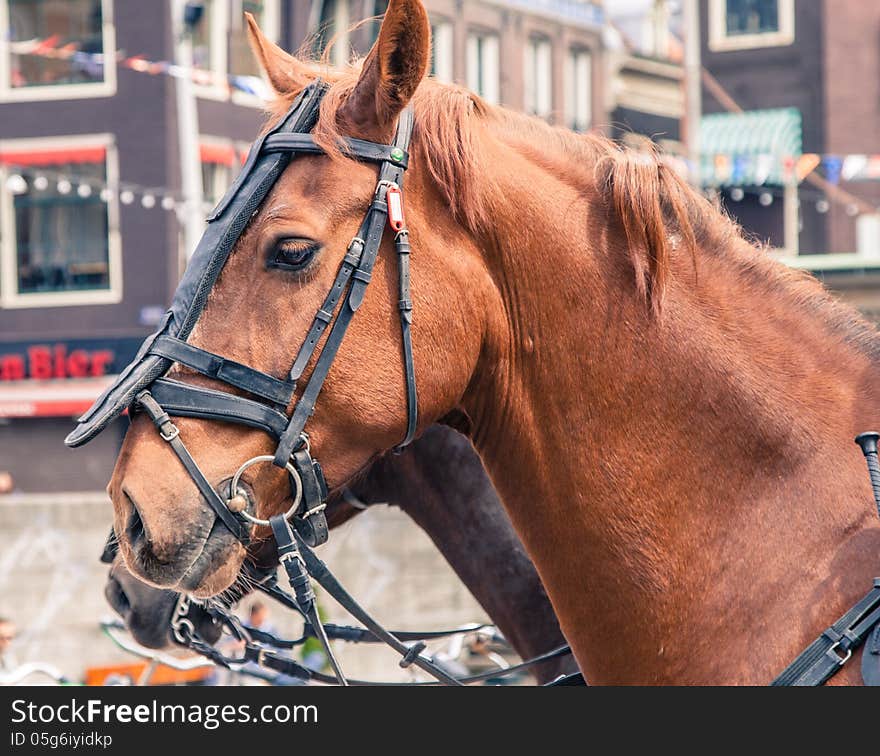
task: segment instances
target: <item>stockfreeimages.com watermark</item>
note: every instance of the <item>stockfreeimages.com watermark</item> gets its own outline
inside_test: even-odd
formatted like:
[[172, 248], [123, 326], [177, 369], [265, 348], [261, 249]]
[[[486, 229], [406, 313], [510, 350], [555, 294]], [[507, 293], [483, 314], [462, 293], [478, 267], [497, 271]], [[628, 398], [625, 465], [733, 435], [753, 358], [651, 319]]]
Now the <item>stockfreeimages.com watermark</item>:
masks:
[[318, 724], [318, 710], [315, 704], [302, 705], [270, 704], [254, 706], [247, 704], [168, 704], [153, 700], [149, 703], [133, 704], [106, 703], [100, 699], [77, 700], [73, 698], [68, 702], [61, 704], [40, 704], [24, 699], [13, 700], [11, 706], [11, 724], [51, 724], [55, 725], [104, 724], [188, 724], [199, 725], [207, 730], [214, 730], [225, 724], [262, 723]]

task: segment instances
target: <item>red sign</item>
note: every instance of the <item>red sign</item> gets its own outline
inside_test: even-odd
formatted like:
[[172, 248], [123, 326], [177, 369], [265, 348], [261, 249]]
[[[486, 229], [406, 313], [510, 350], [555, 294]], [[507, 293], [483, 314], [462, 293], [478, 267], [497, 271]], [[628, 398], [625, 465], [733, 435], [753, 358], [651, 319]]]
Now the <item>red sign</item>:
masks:
[[96, 350], [76, 349], [69, 352], [66, 344], [36, 345], [27, 347], [25, 354], [9, 353], [0, 355], [0, 381], [15, 381], [29, 379], [39, 380], [96, 377], [106, 375], [115, 358], [114, 351], [103, 349]]

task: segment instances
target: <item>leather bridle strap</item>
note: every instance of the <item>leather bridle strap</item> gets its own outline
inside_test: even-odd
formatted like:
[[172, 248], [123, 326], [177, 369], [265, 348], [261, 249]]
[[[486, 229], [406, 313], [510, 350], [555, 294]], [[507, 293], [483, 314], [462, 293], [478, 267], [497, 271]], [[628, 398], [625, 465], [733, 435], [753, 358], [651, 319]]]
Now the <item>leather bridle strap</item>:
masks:
[[410, 248], [408, 231], [405, 227], [396, 234], [395, 245], [398, 257], [399, 281], [399, 296], [398, 307], [400, 316], [403, 351], [404, 373], [405, 378], [408, 415], [407, 429], [404, 439], [393, 451], [399, 453], [414, 440], [418, 423], [417, 391], [411, 333], [412, 315], [413, 306], [410, 294]]
[[291, 399], [296, 386], [291, 382], [283, 381], [250, 367], [199, 348], [172, 336], [163, 335], [156, 338], [150, 349], [150, 353], [175, 361], [204, 375], [226, 383], [254, 395], [268, 400], [285, 410]]
[[[338, 146], [343, 153], [351, 158], [374, 163], [386, 162], [395, 164], [405, 169], [408, 164], [409, 156], [405, 146], [396, 144], [389, 145], [371, 142], [353, 138], [340, 138]], [[308, 133], [276, 133], [267, 138], [262, 149], [263, 153], [288, 152], [312, 154], [325, 154], [325, 150], [316, 143], [313, 136]]]
[[[301, 397], [295, 407], [288, 426], [279, 441], [274, 462], [278, 467], [286, 465], [292, 453], [302, 442], [302, 436], [306, 423], [314, 412], [315, 404], [354, 315], [361, 304], [377, 258], [388, 217], [387, 193], [392, 186], [399, 188], [402, 182], [404, 168], [399, 162], [383, 161], [380, 165], [379, 178], [373, 198], [361, 228], [361, 234], [352, 241], [348, 251], [353, 259], [360, 247], [357, 267], [348, 272], [349, 259], [345, 260], [332, 289], [316, 318], [291, 371], [292, 379], [299, 376], [318, 343], [313, 332], [319, 333], [323, 328], [318, 321], [326, 325], [336, 303], [331, 301], [340, 282], [349, 283], [348, 295], [337, 316]], [[404, 151], [410, 140], [413, 126], [413, 114], [410, 107], [401, 112], [391, 152]], [[408, 428], [415, 423], [416, 402], [408, 401]], [[407, 385], [415, 391], [414, 370], [406, 375]], [[404, 338], [405, 343], [409, 334], [406, 327]]]
[[462, 683], [421, 654], [424, 644], [408, 647], [378, 623], [343, 587], [309, 546], [297, 538], [304, 563], [309, 575], [352, 616], [359, 621], [377, 638], [384, 642], [402, 656], [400, 666], [405, 667], [414, 664], [443, 683], [459, 687]]
[[205, 477], [198, 465], [192, 457], [179, 437], [179, 431], [168, 414], [153, 398], [149, 391], [142, 391], [137, 397], [137, 401], [144, 409], [155, 425], [162, 439], [168, 443], [197, 486], [202, 495], [220, 519], [232, 533], [244, 546], [250, 542], [248, 523], [234, 514]]
[[338, 683], [343, 686], [349, 685], [336, 658], [318, 614], [317, 603], [298, 544], [288, 523], [283, 515], [276, 515], [270, 518], [270, 523], [276, 542], [280, 561], [286, 572], [291, 586], [294, 590], [298, 606], [313, 628], [333, 669]]
[[876, 578], [871, 591], [819, 637], [773, 681], [772, 686], [820, 686], [837, 673], [851, 657], [855, 649], [862, 645], [873, 629], [880, 621], [880, 578]]

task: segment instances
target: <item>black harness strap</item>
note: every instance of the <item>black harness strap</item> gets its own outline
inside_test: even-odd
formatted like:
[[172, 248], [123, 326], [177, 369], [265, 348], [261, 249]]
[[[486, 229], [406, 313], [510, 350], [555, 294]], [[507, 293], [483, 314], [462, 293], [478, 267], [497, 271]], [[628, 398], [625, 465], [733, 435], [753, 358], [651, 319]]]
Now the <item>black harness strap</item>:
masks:
[[157, 338], [150, 349], [149, 353], [167, 358], [191, 368], [208, 377], [214, 378], [268, 400], [285, 409], [292, 397], [296, 385], [275, 378], [258, 370], [191, 345], [172, 336], [164, 335]]
[[417, 392], [411, 331], [413, 305], [410, 294], [410, 258], [411, 250], [407, 229], [404, 228], [397, 233], [395, 244], [399, 262], [399, 295], [398, 308], [400, 313], [404, 369], [408, 415], [407, 429], [404, 439], [394, 450], [399, 453], [414, 440], [417, 428], [418, 417]]
[[[380, 165], [379, 179], [373, 199], [361, 228], [361, 236], [355, 238], [348, 251], [353, 257], [358, 242], [362, 241], [357, 267], [349, 273], [341, 270], [327, 300], [319, 311], [311, 330], [322, 331], [335, 304], [329, 301], [336, 293], [335, 286], [343, 275], [351, 278], [348, 297], [336, 318], [306, 386], [294, 409], [289, 425], [280, 439], [276, 450], [274, 463], [278, 466], [286, 465], [293, 451], [301, 443], [302, 433], [308, 420], [314, 411], [316, 401], [354, 315], [361, 304], [376, 261], [387, 221], [388, 208], [386, 198], [390, 186], [400, 186], [404, 169], [398, 162], [384, 161]], [[403, 150], [411, 138], [413, 118], [411, 109], [407, 108], [401, 113], [392, 149]], [[294, 364], [291, 375], [300, 376], [317, 344], [317, 339], [310, 333]]]
[[[343, 153], [352, 158], [368, 162], [380, 163], [385, 162], [396, 164], [405, 169], [408, 164], [409, 155], [404, 146], [396, 143], [391, 145], [370, 142], [353, 138], [341, 138], [339, 146]], [[277, 133], [269, 136], [264, 142], [263, 153], [288, 152], [314, 154], [325, 154], [324, 149], [316, 144], [313, 135], [306, 133]]]
[[179, 430], [169, 416], [151, 395], [149, 391], [142, 391], [136, 399], [150, 417], [159, 432], [161, 438], [167, 442], [192, 478], [202, 495], [227, 528], [245, 545], [250, 542], [248, 524], [233, 513], [207, 480], [179, 437]]
[[162, 406], [170, 415], [232, 422], [263, 430], [277, 439], [286, 427], [288, 420], [284, 414], [265, 405], [226, 392], [209, 389], [169, 379], [156, 379], [150, 387], [150, 392], [154, 400]]
[[289, 375], [291, 381], [298, 381], [310, 360], [325, 329], [331, 322], [341, 297], [347, 287], [352, 274], [359, 264], [364, 244], [363, 239], [359, 236], [350, 242], [348, 249], [330, 291], [316, 315], [291, 369]]
[[399, 653], [403, 659], [415, 664], [444, 684], [458, 686], [462, 683], [419, 653], [412, 658], [410, 649], [378, 623], [344, 588], [332, 574], [327, 567], [307, 545], [300, 541], [299, 544], [305, 566], [312, 578], [348, 612], [378, 638]]
[[270, 523], [278, 548], [279, 559], [287, 574], [298, 605], [314, 630], [332, 666], [338, 683], [343, 686], [348, 686], [347, 681], [335, 656], [318, 614], [316, 599], [298, 544], [284, 515], [277, 515], [270, 518]]
[[880, 578], [874, 580], [874, 586], [871, 591], [836, 622], [824, 632], [773, 681], [772, 686], [815, 686], [822, 685], [836, 673], [848, 661], [852, 654], [866, 639], [875, 625], [880, 621]]

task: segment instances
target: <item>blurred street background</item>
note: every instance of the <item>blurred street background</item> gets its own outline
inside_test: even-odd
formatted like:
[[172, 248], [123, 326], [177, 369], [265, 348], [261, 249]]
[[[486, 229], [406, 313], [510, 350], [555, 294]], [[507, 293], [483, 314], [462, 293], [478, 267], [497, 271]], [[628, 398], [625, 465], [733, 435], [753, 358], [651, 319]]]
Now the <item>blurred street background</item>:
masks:
[[[164, 313], [209, 211], [233, 180], [263, 119], [262, 104], [271, 93], [249, 52], [242, 13], [253, 12], [265, 33], [286, 49], [318, 52], [336, 37], [331, 59], [339, 65], [370, 49], [379, 22], [355, 23], [384, 13], [382, 0], [156, 0], [0, 0], [0, 614], [11, 640], [1, 658], [52, 663], [75, 681], [85, 679], [86, 671], [131, 660], [102, 635], [97, 621], [110, 611], [102, 596], [106, 567], [97, 561], [112, 518], [105, 490], [127, 422], [124, 417], [85, 448], [70, 452], [61, 443], [76, 417], [111, 383]], [[880, 320], [880, 2], [848, 0], [427, 0], [433, 30], [432, 76], [467, 85], [490, 103], [504, 105], [580, 132], [596, 131], [636, 150], [657, 149], [681, 175], [727, 210], [768, 253], [815, 275], [874, 320]], [[331, 539], [326, 557], [355, 594], [388, 625], [439, 627], [487, 619], [427, 539], [401, 514], [382, 506], [354, 520]], [[397, 665], [382, 653], [347, 650], [342, 662], [354, 673], [382, 676]]]

